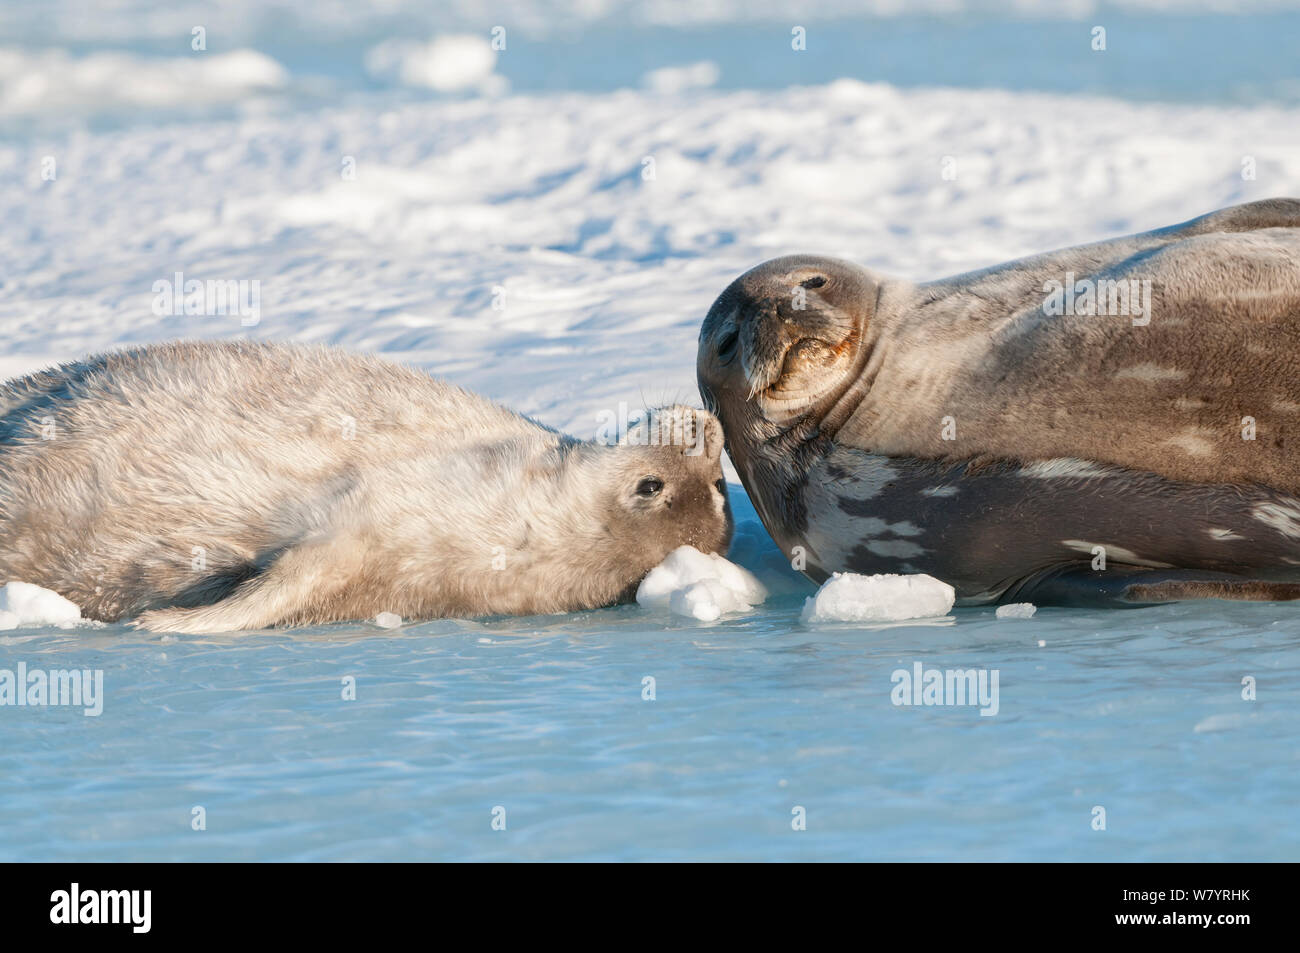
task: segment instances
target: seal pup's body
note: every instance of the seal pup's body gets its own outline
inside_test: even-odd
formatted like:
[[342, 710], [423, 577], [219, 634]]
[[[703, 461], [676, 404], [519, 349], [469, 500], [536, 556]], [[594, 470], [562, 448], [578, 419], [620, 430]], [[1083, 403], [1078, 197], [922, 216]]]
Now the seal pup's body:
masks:
[[[1010, 599], [1067, 604], [1128, 605], [1207, 595], [1251, 599], [1300, 597], [1300, 337], [1300, 200], [1277, 199], [1222, 210], [1169, 228], [1027, 258], [977, 272], [920, 285], [883, 278], [848, 262], [811, 256], [776, 258], [739, 277], [714, 303], [701, 331], [697, 368], [702, 395], [723, 421], [730, 454], [768, 529], [788, 553], [800, 547], [816, 580], [834, 571], [930, 573], [951, 582], [967, 605]], [[1149, 288], [1147, 301], [1120, 314], [1060, 313], [1049, 306], [1050, 288], [1066, 283], [1103, 287]]]
[[732, 529], [720, 466], [721, 431], [712, 416], [677, 406], [658, 419], [693, 426], [678, 444], [605, 446], [577, 441], [471, 393], [409, 368], [325, 348], [234, 342], [182, 342], [102, 355], [0, 385], [0, 577], [49, 587], [77, 603], [89, 618], [111, 621], [137, 616], [145, 629], [204, 632], [358, 619], [389, 611], [407, 619], [573, 611], [615, 603], [678, 544], [724, 552]]

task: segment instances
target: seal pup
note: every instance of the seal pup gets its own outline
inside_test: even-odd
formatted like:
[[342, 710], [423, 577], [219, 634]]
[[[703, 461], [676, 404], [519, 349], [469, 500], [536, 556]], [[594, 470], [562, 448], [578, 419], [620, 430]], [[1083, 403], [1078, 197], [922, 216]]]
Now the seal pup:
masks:
[[733, 526], [721, 469], [722, 429], [712, 415], [679, 405], [650, 413], [619, 446], [582, 442], [417, 370], [327, 348], [244, 342], [179, 342], [103, 354], [0, 385], [0, 578], [30, 582], [57, 591], [98, 621], [137, 617], [137, 626], [154, 631], [212, 632], [368, 618], [390, 611], [410, 620], [438, 617], [565, 612], [604, 606], [628, 597], [642, 578], [680, 544], [725, 554]]
[[1228, 208], [1166, 228], [1026, 258], [922, 285], [888, 278], [846, 261], [803, 254], [773, 259], [740, 276], [713, 302], [700, 332], [696, 372], [705, 404], [722, 419], [731, 457], [767, 528], [781, 547], [817, 581], [834, 571], [930, 573], [954, 585], [963, 605], [1009, 600], [1053, 604], [1124, 606], [1186, 598], [1291, 599], [1300, 596], [1300, 251], [1300, 199], [1274, 199]]

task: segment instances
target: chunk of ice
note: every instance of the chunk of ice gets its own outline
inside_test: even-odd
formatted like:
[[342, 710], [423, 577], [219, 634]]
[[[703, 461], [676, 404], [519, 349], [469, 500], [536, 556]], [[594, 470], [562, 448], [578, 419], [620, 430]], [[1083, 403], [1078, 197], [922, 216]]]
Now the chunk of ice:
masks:
[[82, 621], [81, 611], [77, 605], [56, 593], [29, 583], [10, 581], [0, 588], [0, 629], [10, 629], [26, 626], [57, 625], [62, 626], [74, 624]]
[[747, 611], [766, 600], [767, 590], [751, 572], [715, 554], [707, 554], [685, 544], [671, 552], [665, 560], [648, 574], [637, 589], [636, 601], [644, 607], [669, 609], [672, 613], [705, 621], [714, 621], [725, 613]]
[[954, 605], [956, 591], [946, 583], [925, 574], [899, 575], [894, 574], [866, 575], [851, 573], [835, 573], [814, 595], [805, 600], [801, 621], [808, 623], [837, 622], [879, 622], [926, 618], [945, 615]]

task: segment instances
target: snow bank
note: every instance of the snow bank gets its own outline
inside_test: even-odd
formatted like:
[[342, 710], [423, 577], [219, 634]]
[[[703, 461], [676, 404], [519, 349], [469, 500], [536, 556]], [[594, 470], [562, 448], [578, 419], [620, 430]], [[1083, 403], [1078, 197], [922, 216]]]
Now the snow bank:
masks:
[[7, 582], [0, 590], [0, 631], [20, 627], [50, 625], [67, 626], [79, 623], [82, 619], [78, 606], [58, 594], [35, 585], [22, 582]]
[[747, 611], [766, 600], [767, 590], [751, 572], [715, 554], [705, 554], [690, 546], [684, 545], [676, 549], [642, 581], [637, 591], [636, 600], [641, 606], [652, 608], [668, 608], [672, 613], [705, 621], [713, 621], [726, 613]]
[[852, 573], [835, 573], [818, 591], [816, 595], [806, 599], [802, 615], [802, 622], [813, 624], [827, 622], [879, 622], [926, 618], [945, 615], [952, 607], [956, 598], [954, 588], [926, 574], [905, 575], [885, 574], [868, 576]]

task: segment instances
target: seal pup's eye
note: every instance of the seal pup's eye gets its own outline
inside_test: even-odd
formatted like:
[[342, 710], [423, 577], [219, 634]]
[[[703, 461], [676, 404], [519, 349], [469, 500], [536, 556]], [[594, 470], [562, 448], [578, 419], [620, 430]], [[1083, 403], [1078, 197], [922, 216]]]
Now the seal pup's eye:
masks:
[[818, 275], [806, 279], [800, 282], [801, 286], [808, 289], [818, 288], [826, 284], [826, 277]]
[[719, 342], [717, 354], [719, 359], [724, 362], [728, 362], [734, 356], [738, 339], [738, 329], [733, 329]]
[[715, 487], [721, 495], [726, 496], [726, 483], [725, 479], [721, 478], [714, 483]]
[[659, 494], [662, 490], [664, 485], [662, 481], [656, 477], [646, 477], [639, 482], [636, 489], [636, 494], [641, 497], [646, 498], [651, 498]]

